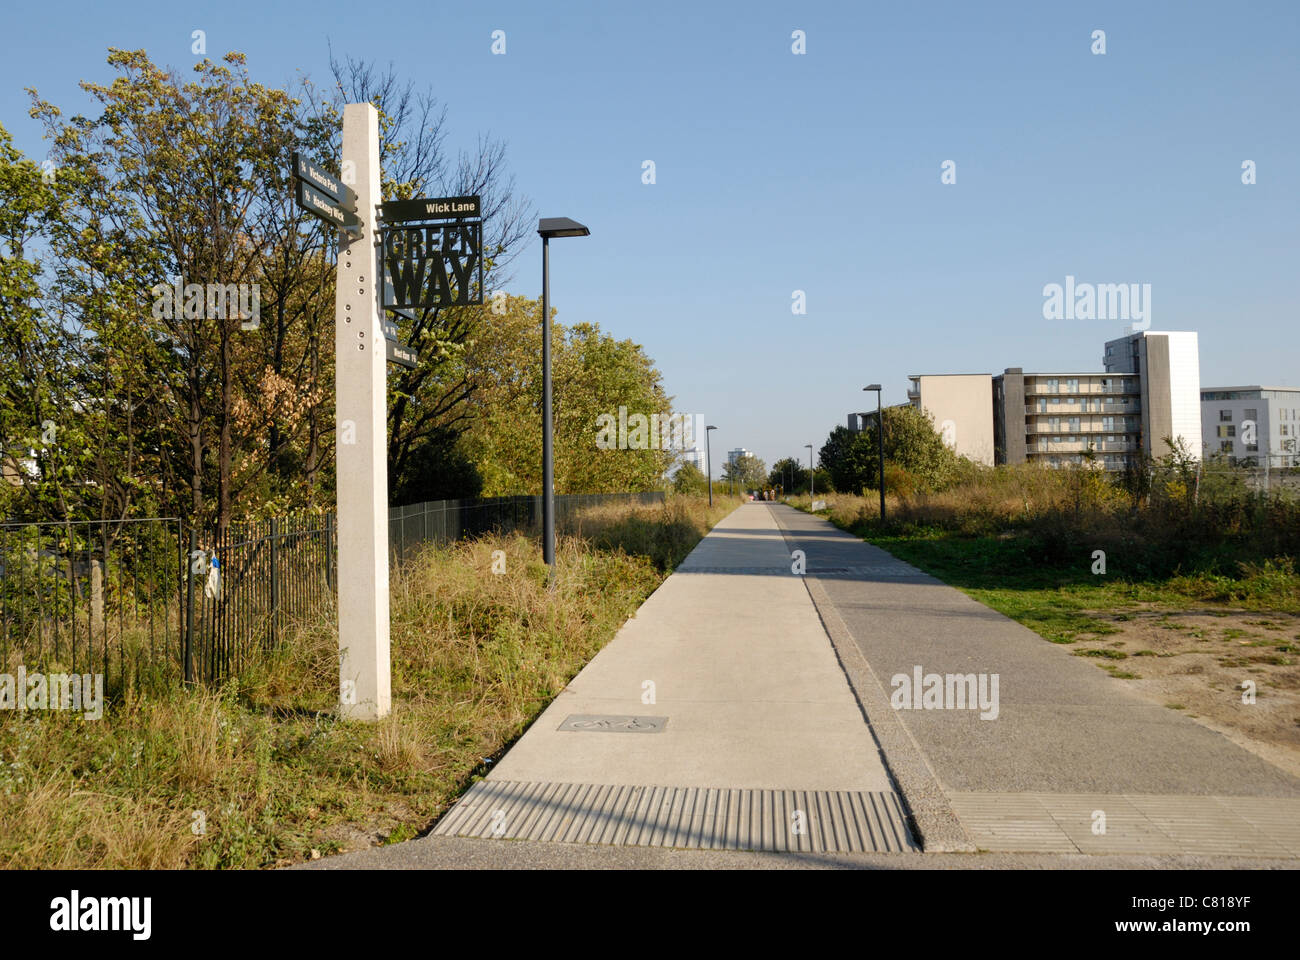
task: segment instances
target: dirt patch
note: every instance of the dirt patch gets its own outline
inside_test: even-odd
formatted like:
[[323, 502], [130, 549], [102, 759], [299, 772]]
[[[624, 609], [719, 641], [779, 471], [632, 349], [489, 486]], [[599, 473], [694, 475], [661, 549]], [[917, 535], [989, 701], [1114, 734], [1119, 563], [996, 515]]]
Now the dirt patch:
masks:
[[[1093, 637], [1083, 636], [1068, 648], [1075, 654], [1091, 658], [1140, 696], [1188, 715], [1294, 775], [1300, 776], [1300, 614], [1223, 609], [1174, 611], [1152, 608], [1120, 612], [1096, 611], [1088, 614], [1114, 628]], [[1242, 702], [1248, 680], [1254, 684], [1254, 703]]]

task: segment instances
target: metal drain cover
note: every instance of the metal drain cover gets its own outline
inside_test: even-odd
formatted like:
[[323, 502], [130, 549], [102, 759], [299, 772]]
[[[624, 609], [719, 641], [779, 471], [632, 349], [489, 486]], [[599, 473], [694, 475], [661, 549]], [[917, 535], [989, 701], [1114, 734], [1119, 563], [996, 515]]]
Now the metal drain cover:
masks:
[[557, 729], [562, 731], [656, 733], [664, 731], [669, 717], [655, 716], [597, 715], [570, 715]]

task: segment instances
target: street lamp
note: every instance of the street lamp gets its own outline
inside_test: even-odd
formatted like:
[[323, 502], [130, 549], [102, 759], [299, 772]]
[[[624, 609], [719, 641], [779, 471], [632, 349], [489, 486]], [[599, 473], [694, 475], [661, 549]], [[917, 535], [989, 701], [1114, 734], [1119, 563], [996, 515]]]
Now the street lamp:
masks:
[[554, 237], [574, 237], [589, 236], [590, 232], [587, 227], [567, 217], [539, 219], [538, 234], [543, 238], [543, 288], [542, 295], [543, 329], [542, 343], [543, 363], [543, 538], [544, 560], [549, 567], [553, 584], [555, 569], [555, 535], [551, 359], [551, 326], [549, 292], [549, 240]]
[[710, 432], [718, 428], [714, 425], [706, 425], [706, 464], [708, 477], [709, 505], [711, 508], [713, 504], [712, 483], [711, 462]]
[[877, 424], [879, 463], [880, 501], [880, 517], [882, 524], [885, 519], [885, 492], [884, 469], [883, 438], [882, 389], [881, 384], [871, 384], [863, 388], [864, 392], [871, 391], [877, 392], [878, 405], [877, 416]]
[[813, 466], [813, 459], [812, 444], [806, 444], [805, 447], [809, 449], [810, 463], [810, 500], [812, 500], [814, 496], [814, 490], [815, 482]]

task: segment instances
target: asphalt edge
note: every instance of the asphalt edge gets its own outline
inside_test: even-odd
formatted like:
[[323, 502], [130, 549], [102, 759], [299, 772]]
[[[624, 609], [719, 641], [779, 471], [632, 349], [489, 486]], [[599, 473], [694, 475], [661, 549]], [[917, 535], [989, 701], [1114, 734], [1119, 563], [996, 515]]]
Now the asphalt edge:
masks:
[[[962, 826], [918, 745], [891, 707], [883, 685], [868, 662], [818, 579], [805, 573], [802, 579], [865, 721], [877, 745], [887, 773], [894, 783], [916, 839], [925, 853], [976, 853], [978, 849]], [[791, 532], [782, 521], [779, 510], [771, 512], [788, 547], [792, 544]]]

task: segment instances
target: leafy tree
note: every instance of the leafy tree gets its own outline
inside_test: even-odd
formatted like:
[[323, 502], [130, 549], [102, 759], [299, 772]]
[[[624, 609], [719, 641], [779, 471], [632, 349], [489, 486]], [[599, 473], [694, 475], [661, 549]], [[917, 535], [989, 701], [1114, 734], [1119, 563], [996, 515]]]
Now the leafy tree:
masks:
[[721, 475], [723, 480], [729, 483], [734, 482], [737, 490], [745, 490], [758, 489], [764, 486], [767, 476], [767, 470], [763, 461], [755, 456], [746, 454], [733, 461], [728, 461], [724, 463]]
[[[558, 493], [620, 492], [653, 489], [661, 484], [674, 457], [664, 437], [634, 433], [633, 415], [669, 414], [671, 404], [662, 387], [660, 375], [640, 346], [628, 340], [618, 341], [590, 323], [568, 328], [552, 324], [552, 356], [555, 486]], [[469, 421], [463, 446], [483, 477], [483, 495], [492, 496], [541, 492], [542, 468], [542, 386], [540, 303], [523, 297], [505, 297], [498, 306], [484, 306], [474, 339], [467, 345], [463, 370], [471, 391], [465, 405]], [[601, 424], [615, 423], [613, 435], [602, 437]]]
[[[6, 330], [30, 345], [0, 357], [6, 399], [0, 400], [0, 445], [30, 451], [33, 425], [53, 418], [61, 441], [42, 452], [23, 508], [32, 515], [96, 517], [158, 511], [225, 526], [234, 516], [276, 512], [333, 500], [333, 352], [335, 231], [298, 209], [292, 199], [291, 152], [301, 150], [329, 166], [338, 157], [343, 103], [373, 101], [379, 109], [384, 196], [393, 200], [433, 192], [482, 195], [485, 214], [485, 284], [493, 287], [529, 229], [527, 204], [516, 197], [501, 143], [485, 140], [453, 161], [442, 148], [444, 114], [434, 99], [363, 63], [330, 61], [335, 83], [325, 96], [304, 79], [291, 91], [256, 83], [239, 53], [197, 63], [189, 80], [153, 63], [143, 51], [109, 49], [112, 83], [82, 83], [100, 112], [68, 118], [32, 90], [32, 115], [44, 123], [57, 176], [47, 183], [9, 147], [0, 159], [0, 205], [14, 214], [0, 224], [10, 248], [0, 273]], [[463, 354], [483, 310], [423, 310], [397, 326], [421, 359], [416, 371], [394, 372], [389, 389], [389, 465], [392, 488], [411, 494], [445, 485], [425, 481], [442, 456], [446, 483], [472, 482], [455, 442], [471, 415]], [[185, 284], [257, 285], [260, 323], [248, 330], [239, 314], [158, 310], [160, 290], [177, 278]], [[18, 270], [32, 258], [14, 254], [37, 247], [48, 252], [44, 269]]]
[[819, 467], [827, 472], [835, 490], [847, 492], [857, 492], [868, 486], [875, 486], [870, 477], [873, 471], [878, 472], [878, 459], [875, 455], [874, 434], [854, 432], [843, 426], [838, 426], [833, 429], [818, 455]]
[[[947, 446], [934, 426], [932, 415], [909, 405], [884, 408], [884, 452], [886, 464], [894, 464], [906, 470], [922, 488], [930, 490], [941, 489], [955, 477], [960, 458]], [[874, 428], [863, 433], [864, 442], [870, 450], [876, 451], [876, 437]], [[869, 472], [865, 486], [878, 490], [878, 481], [874, 473]]]
[[781, 487], [787, 492], [792, 492], [807, 487], [809, 471], [793, 458], [788, 457], [780, 459], [773, 465], [766, 484], [771, 488]]
[[672, 477], [672, 488], [676, 493], [693, 495], [706, 494], [708, 490], [708, 479], [700, 469], [692, 462], [684, 462]]
[[[70, 382], [67, 364], [60, 361], [66, 338], [42, 301], [41, 281], [44, 268], [34, 249], [58, 220], [61, 190], [42, 176], [42, 171], [16, 148], [8, 131], [0, 125], [0, 504], [1, 516], [21, 514], [30, 519], [51, 519], [76, 491], [68, 483], [67, 469], [73, 466], [58, 446], [57, 425], [66, 421], [64, 404], [76, 396], [75, 385]], [[74, 453], [85, 449], [65, 433], [65, 448]], [[50, 433], [41, 425], [51, 422], [57, 426], [52, 444], [43, 440]]]

